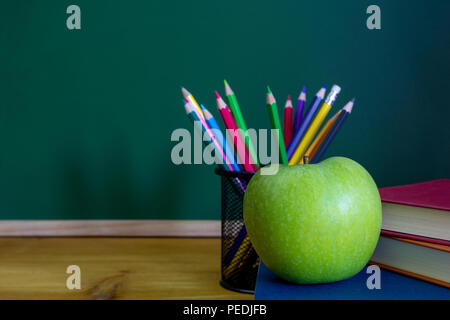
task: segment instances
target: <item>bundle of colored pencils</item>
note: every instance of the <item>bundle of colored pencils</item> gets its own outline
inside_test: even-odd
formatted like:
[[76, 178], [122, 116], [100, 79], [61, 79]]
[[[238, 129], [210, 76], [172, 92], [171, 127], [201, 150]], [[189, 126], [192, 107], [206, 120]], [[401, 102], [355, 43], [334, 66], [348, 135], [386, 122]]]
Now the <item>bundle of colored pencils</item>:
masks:
[[[289, 95], [284, 108], [283, 126], [282, 127], [275, 97], [268, 86], [266, 100], [272, 129], [278, 130], [279, 159], [282, 164], [287, 165], [304, 164], [305, 160], [311, 163], [317, 163], [322, 160], [328, 148], [352, 110], [354, 99], [349, 102], [325, 123], [319, 133], [318, 132], [341, 90], [340, 86], [334, 85], [325, 99], [327, 85], [324, 85], [316, 94], [310, 103], [309, 108], [305, 111], [306, 97], [306, 87], [302, 89], [298, 97], [295, 112]], [[247, 127], [235, 94], [225, 79], [225, 94], [228, 105], [222, 98], [216, 90], [215, 92], [217, 107], [226, 129], [231, 139], [229, 145], [214, 117], [203, 105], [199, 105], [191, 93], [182, 87], [185, 109], [188, 116], [193, 122], [200, 122], [201, 126], [196, 129], [202, 134], [206, 134], [210, 141], [204, 141], [208, 144], [213, 142], [216, 156], [226, 170], [241, 172], [255, 172], [261, 167], [252, 142], [247, 132]]]
[[[279, 161], [285, 165], [292, 165], [308, 163], [317, 163], [322, 160], [326, 151], [352, 110], [354, 99], [349, 102], [324, 124], [319, 133], [318, 132], [341, 90], [339, 86], [333, 85], [325, 99], [327, 85], [325, 85], [316, 94], [306, 111], [306, 88], [303, 87], [298, 97], [295, 112], [289, 95], [284, 108], [283, 126], [282, 128], [278, 109], [274, 95], [269, 87], [267, 87], [266, 101], [272, 130], [278, 130]], [[215, 92], [217, 107], [228, 133], [231, 133], [232, 141], [228, 146], [228, 141], [223, 134], [219, 126], [212, 115], [203, 105], [199, 105], [191, 93], [182, 87], [185, 109], [188, 116], [196, 125], [196, 129], [201, 135], [206, 134], [210, 141], [203, 141], [208, 145], [212, 142], [217, 157], [225, 170], [240, 172], [256, 172], [260, 167], [257, 154], [247, 133], [248, 130], [235, 94], [225, 79], [225, 94], [228, 104], [223, 99], [216, 90]], [[240, 267], [239, 258], [246, 255], [253, 250], [244, 225], [224, 258], [225, 273], [229, 273]], [[245, 186], [236, 177], [235, 181], [241, 191], [245, 193]], [[233, 158], [236, 153], [237, 159]]]

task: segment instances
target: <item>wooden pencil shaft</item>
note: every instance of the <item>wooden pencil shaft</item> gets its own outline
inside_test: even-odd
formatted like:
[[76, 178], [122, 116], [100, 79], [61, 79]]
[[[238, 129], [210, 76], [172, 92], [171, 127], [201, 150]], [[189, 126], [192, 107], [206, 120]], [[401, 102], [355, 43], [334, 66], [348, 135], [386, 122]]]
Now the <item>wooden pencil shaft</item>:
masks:
[[342, 111], [338, 118], [331, 129], [318, 149], [311, 162], [312, 163], [316, 163], [320, 162], [329, 146], [342, 126], [349, 114], [347, 111], [343, 110]]
[[247, 134], [248, 129], [247, 128], [236, 97], [234, 93], [230, 94], [228, 94], [227, 97], [229, 104], [230, 109], [236, 123], [237, 127], [243, 130], [245, 137], [245, 143], [253, 159], [253, 162], [257, 165], [255, 166], [259, 167], [259, 162], [257, 156], [250, 138]]
[[[337, 119], [340, 114], [342, 110], [339, 110], [325, 125], [316, 137], [312, 144], [310, 146], [307, 150], [305, 154], [306, 155], [311, 159], [312, 159], [314, 155], [317, 151], [320, 145], [323, 141]], [[301, 164], [303, 163], [303, 159], [300, 163]]]
[[245, 171], [254, 172], [255, 170], [251, 164], [250, 159], [246, 151], [245, 143], [243, 141], [239, 129], [235, 123], [230, 111], [227, 107], [219, 109], [221, 115], [227, 129], [227, 134], [232, 133], [233, 142], [236, 152], [238, 158], [240, 162], [244, 167]]
[[291, 165], [299, 163], [302, 158], [307, 147], [311, 142], [311, 141], [317, 132], [321, 124], [330, 110], [331, 106], [325, 102], [320, 109], [317, 114], [313, 121], [309, 127], [303, 138], [292, 157], [289, 161], [290, 166]]
[[296, 106], [294, 123], [293, 130], [293, 135], [298, 130], [303, 120], [303, 115], [305, 103], [305, 100], [300, 100], [300, 98], [297, 102], [297, 106]]
[[281, 163], [287, 165], [288, 163], [287, 157], [286, 154], [284, 140], [282, 134], [281, 125], [279, 116], [276, 103], [266, 105], [268, 106], [269, 113], [272, 129], [278, 130], [279, 153]]
[[291, 159], [294, 154], [304, 135], [308, 129], [309, 125], [313, 119], [322, 101], [321, 97], [316, 96], [311, 103], [309, 108], [298, 130], [294, 132], [290, 143], [287, 149], [287, 156], [289, 160]]
[[223, 150], [226, 156], [230, 162], [233, 167], [233, 171], [237, 171], [238, 172], [242, 170], [237, 163], [233, 150], [228, 144], [224, 136], [220, 127], [215, 119], [211, 113], [201, 104], [201, 108], [205, 116], [205, 120], [208, 126], [210, 127], [211, 131], [215, 136]]

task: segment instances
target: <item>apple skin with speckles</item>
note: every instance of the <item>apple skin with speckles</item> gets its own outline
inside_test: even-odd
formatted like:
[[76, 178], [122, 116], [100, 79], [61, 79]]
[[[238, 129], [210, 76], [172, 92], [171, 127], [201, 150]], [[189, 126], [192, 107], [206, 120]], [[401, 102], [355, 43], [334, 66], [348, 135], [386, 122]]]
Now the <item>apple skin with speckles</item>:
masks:
[[250, 181], [245, 194], [243, 207], [245, 224], [251, 241], [256, 251], [264, 263], [271, 271], [284, 280], [300, 284], [329, 283], [349, 278], [358, 273], [368, 262], [376, 246], [379, 237], [382, 219], [381, 202], [377, 186], [368, 172], [355, 161], [342, 157], [333, 157], [316, 164], [309, 164], [289, 166], [280, 166], [276, 175], [261, 175], [259, 171]]

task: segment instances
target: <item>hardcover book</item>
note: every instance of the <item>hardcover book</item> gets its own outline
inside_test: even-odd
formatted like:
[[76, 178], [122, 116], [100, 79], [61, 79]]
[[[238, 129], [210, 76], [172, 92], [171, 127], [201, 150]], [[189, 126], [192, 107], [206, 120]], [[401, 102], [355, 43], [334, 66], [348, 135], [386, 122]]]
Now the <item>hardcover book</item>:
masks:
[[383, 209], [383, 214], [382, 235], [392, 236], [433, 243], [450, 246], [450, 179], [441, 179], [427, 182], [408, 185], [383, 188], [379, 188]]
[[367, 266], [356, 275], [349, 279], [343, 280], [338, 282], [325, 284], [301, 285], [287, 282], [274, 275], [261, 261], [257, 278], [254, 300], [450, 300], [450, 290], [444, 287], [396, 273], [384, 269], [380, 269], [380, 289], [368, 289], [367, 282], [371, 274], [366, 272]]

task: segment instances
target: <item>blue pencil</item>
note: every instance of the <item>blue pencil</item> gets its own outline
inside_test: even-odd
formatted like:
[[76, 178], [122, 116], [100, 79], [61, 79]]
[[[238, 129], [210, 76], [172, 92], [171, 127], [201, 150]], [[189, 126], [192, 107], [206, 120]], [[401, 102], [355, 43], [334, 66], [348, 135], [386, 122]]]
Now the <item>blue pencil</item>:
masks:
[[346, 119], [350, 114], [352, 110], [354, 103], [355, 98], [345, 105], [337, 119], [327, 135], [324, 140], [321, 144], [311, 160], [310, 163], [316, 163], [320, 162], [329, 146], [333, 140]]
[[200, 105], [200, 106], [205, 117], [205, 119], [208, 125], [212, 131], [218, 141], [232, 165], [234, 170], [235, 171], [239, 172], [241, 170], [232, 151], [233, 150], [229, 147], [227, 142], [218, 124], [212, 114], [205, 108], [203, 104]]
[[295, 116], [293, 130], [293, 135], [295, 135], [295, 132], [298, 131], [303, 119], [304, 107], [304, 106], [306, 102], [306, 90], [305, 86], [304, 86], [298, 98], [295, 112]]
[[289, 160], [291, 159], [308, 128], [311, 122], [325, 95], [327, 85], [325, 84], [317, 93], [315, 97], [311, 103], [309, 108], [299, 128], [294, 134], [292, 139], [287, 149], [287, 156]]

